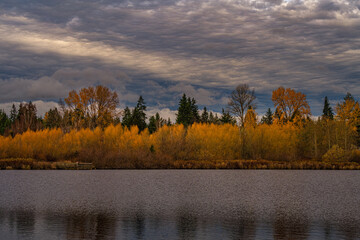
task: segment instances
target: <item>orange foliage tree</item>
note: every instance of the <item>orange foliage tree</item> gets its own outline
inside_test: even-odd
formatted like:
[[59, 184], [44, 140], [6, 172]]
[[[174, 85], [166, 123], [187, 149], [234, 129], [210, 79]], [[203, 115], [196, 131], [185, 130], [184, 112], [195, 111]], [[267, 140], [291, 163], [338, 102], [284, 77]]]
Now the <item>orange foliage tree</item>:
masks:
[[109, 88], [99, 85], [100, 86], [93, 87], [83, 88], [78, 92], [74, 90], [69, 93], [68, 97], [64, 99], [72, 114], [72, 121], [77, 128], [82, 127], [89, 127], [94, 128], [95, 126], [99, 126], [103, 127], [108, 126], [116, 115], [116, 108], [118, 104], [118, 96], [116, 92], [112, 92]]
[[296, 92], [296, 91], [290, 88], [280, 87], [272, 92], [272, 100], [276, 109], [275, 116], [280, 122], [284, 122], [293, 121], [295, 122], [311, 114], [310, 110], [310, 106], [306, 100], [306, 95], [300, 92]]

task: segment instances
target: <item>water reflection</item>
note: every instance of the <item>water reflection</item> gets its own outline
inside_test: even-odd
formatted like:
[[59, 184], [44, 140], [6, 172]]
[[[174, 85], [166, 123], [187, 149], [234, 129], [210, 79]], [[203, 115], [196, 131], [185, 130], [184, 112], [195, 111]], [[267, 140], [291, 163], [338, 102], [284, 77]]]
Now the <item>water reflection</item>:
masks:
[[285, 239], [301, 240], [309, 238], [308, 237], [309, 227], [309, 223], [308, 218], [307, 220], [305, 216], [298, 215], [300, 216], [289, 216], [285, 213], [278, 213], [273, 223], [273, 235], [274, 239], [280, 240]]
[[105, 239], [109, 238], [111, 239], [115, 238], [116, 234], [117, 224], [117, 218], [114, 214], [107, 212], [88, 213], [84, 213], [77, 211], [67, 212], [63, 214], [56, 212], [47, 212], [44, 217], [46, 228], [51, 234], [62, 235], [67, 239]]
[[338, 233], [339, 238], [343, 237], [341, 238], [348, 240], [359, 239], [360, 237], [360, 227], [359, 222], [353, 219], [346, 219], [345, 221], [341, 221], [338, 228], [339, 234]]
[[129, 237], [130, 236], [135, 236], [137, 240], [138, 239], [142, 239], [144, 238], [145, 230], [146, 224], [145, 226], [145, 221], [146, 219], [145, 214], [142, 208], [140, 208], [133, 212], [127, 212], [121, 217], [123, 234]]
[[[132, 212], [128, 210], [120, 215], [109, 212], [82, 213], [77, 211], [64, 213], [54, 212], [48, 212], [43, 215], [36, 215], [34, 210], [2, 211], [0, 215], [1, 231], [9, 239], [18, 239], [23, 237], [36, 239], [45, 236], [60, 236], [60, 239], [147, 239], [151, 238], [164, 239], [170, 238], [183, 240], [202, 239], [216, 239], [220, 237], [224, 239], [250, 239], [269, 238], [269, 231], [274, 239], [290, 239], [301, 240], [313, 237], [324, 239], [356, 239], [360, 237], [359, 227], [360, 222], [348, 219], [340, 223], [324, 221], [317, 224], [313, 223], [304, 216], [291, 216], [284, 214], [277, 214], [271, 225], [266, 225], [266, 222], [256, 219], [254, 214], [246, 214], [238, 218], [214, 219], [203, 218], [189, 209], [181, 208], [176, 213], [173, 219], [165, 216], [148, 214], [142, 208]], [[40, 233], [36, 228], [46, 230]]]
[[179, 239], [184, 240], [196, 239], [195, 238], [198, 225], [197, 221], [199, 220], [197, 218], [193, 212], [185, 208], [179, 209], [176, 217], [176, 221], [177, 231]]
[[[206, 171], [109, 171], [105, 173], [99, 172], [46, 172], [21, 172], [12, 179], [8, 176], [4, 177], [0, 174], [0, 180], [3, 184], [0, 190], [0, 238], [9, 240], [16, 239], [175, 239], [183, 240], [204, 239], [351, 239], [360, 239], [360, 192], [357, 184], [360, 180], [356, 173], [350, 182], [350, 176], [328, 177], [329, 172], [321, 176], [321, 172], [303, 171], [301, 177], [295, 176], [293, 171], [283, 172], [219, 171], [210, 172]], [[315, 180], [320, 183], [316, 185], [312, 184]], [[25, 187], [21, 187], [24, 182], [28, 183]]]
[[247, 218], [232, 219], [228, 219], [223, 222], [224, 228], [226, 231], [226, 235], [228, 235], [230, 239], [255, 239], [256, 231], [256, 223], [254, 219], [249, 217], [245, 217]]
[[104, 237], [115, 237], [116, 229], [116, 218], [108, 213], [107, 214], [103, 213], [87, 214], [76, 213], [74, 214], [68, 215], [64, 217], [65, 226], [67, 239], [104, 239]]

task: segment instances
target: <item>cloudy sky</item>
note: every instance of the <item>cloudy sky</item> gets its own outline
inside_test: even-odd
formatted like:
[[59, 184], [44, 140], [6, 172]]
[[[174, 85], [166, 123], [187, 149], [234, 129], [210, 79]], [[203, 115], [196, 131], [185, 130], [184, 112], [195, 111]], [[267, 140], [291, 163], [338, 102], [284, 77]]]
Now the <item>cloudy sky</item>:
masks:
[[280, 86], [293, 88], [306, 94], [314, 115], [321, 114], [324, 96], [328, 96], [333, 104], [340, 100], [349, 90], [357, 99], [360, 95], [360, 0], [354, 0], [191, 0], [115, 0], [63, 0], [59, 1], [37, 0], [0, 0], [0, 108], [8, 109], [9, 103], [33, 100], [37, 104], [40, 114], [56, 104], [59, 98], [64, 98], [70, 90], [100, 84], [105, 85], [117, 91], [120, 99], [120, 107], [134, 106], [139, 94], [143, 96], [151, 112], [161, 111], [165, 117], [172, 116], [182, 93], [195, 97], [200, 108], [204, 106], [218, 112], [226, 105], [229, 94], [239, 83], [246, 83], [255, 89], [259, 114], [265, 112], [268, 107], [273, 107], [270, 92]]

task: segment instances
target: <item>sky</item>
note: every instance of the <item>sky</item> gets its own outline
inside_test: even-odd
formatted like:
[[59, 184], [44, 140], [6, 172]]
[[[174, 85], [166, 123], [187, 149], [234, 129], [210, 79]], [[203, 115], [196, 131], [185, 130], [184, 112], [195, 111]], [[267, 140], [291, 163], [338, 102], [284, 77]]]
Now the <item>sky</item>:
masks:
[[216, 112], [226, 107], [230, 93], [239, 84], [245, 83], [255, 90], [257, 98], [257, 113], [262, 114], [272, 107], [271, 92], [281, 86], [305, 93], [313, 115], [321, 115], [324, 97], [328, 96], [333, 107], [350, 91], [357, 99], [360, 95], [360, 1], [356, 0], [194, 0], [156, 0], [152, 1], [132, 0], [63, 0], [59, 1], [37, 0], [0, 0], [0, 108], [8, 110], [13, 102], [34, 101], [40, 115], [56, 105], [59, 98], [65, 98], [70, 90], [102, 84], [118, 92], [121, 110], [126, 106], [133, 107], [141, 94], [144, 98], [150, 115], [158, 111], [165, 118], [171, 117], [174, 121], [179, 100], [183, 93], [195, 98], [200, 108], [206, 107]]

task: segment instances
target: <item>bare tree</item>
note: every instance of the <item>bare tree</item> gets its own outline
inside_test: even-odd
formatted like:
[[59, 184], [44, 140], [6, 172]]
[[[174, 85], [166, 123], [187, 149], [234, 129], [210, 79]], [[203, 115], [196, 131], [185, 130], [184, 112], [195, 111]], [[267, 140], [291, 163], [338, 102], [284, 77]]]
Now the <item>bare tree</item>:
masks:
[[231, 93], [230, 98], [228, 104], [229, 111], [236, 116], [239, 117], [240, 122], [240, 126], [244, 126], [244, 120], [247, 109], [248, 110], [251, 106], [254, 110], [256, 106], [254, 102], [256, 98], [254, 89], [251, 90], [247, 84], [239, 84], [233, 92]]

